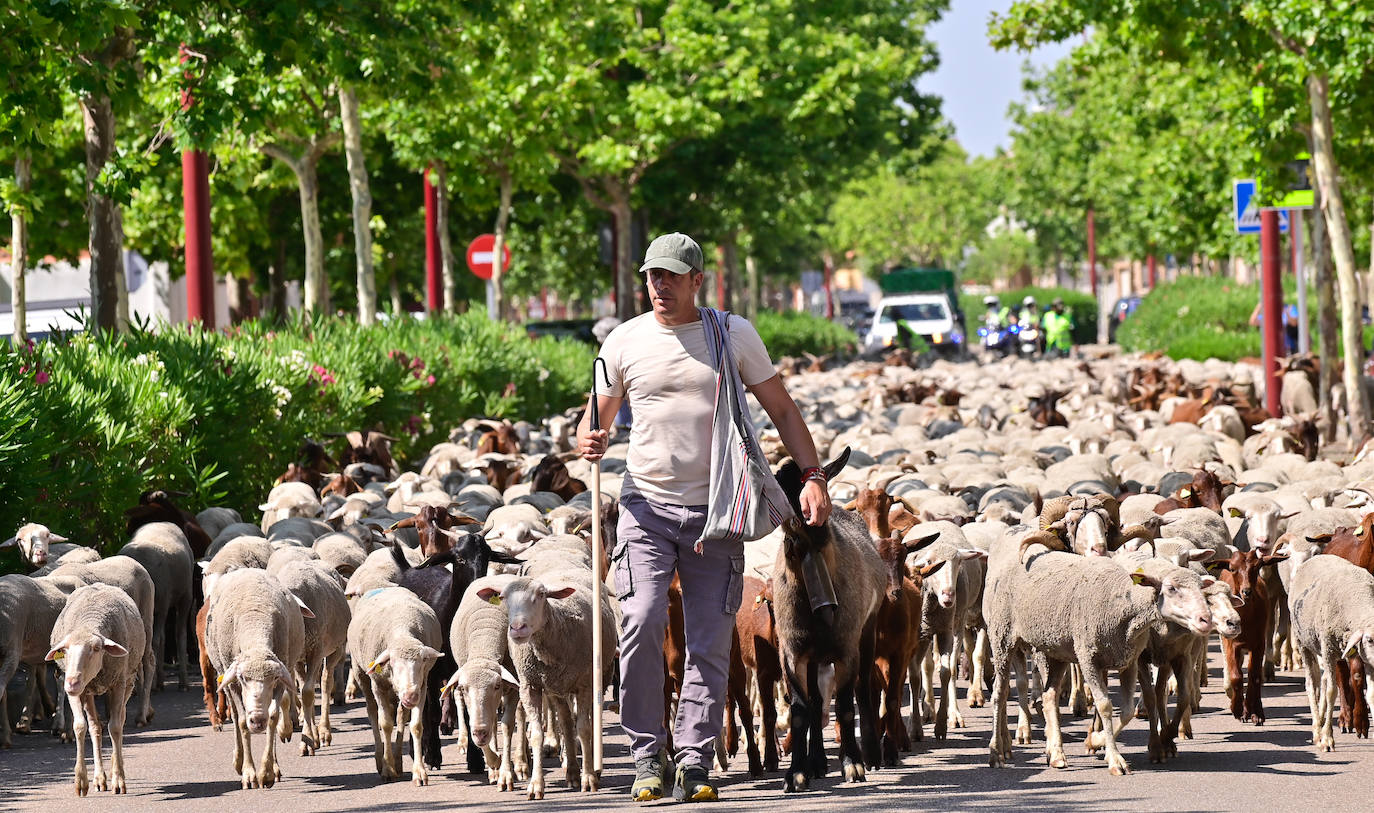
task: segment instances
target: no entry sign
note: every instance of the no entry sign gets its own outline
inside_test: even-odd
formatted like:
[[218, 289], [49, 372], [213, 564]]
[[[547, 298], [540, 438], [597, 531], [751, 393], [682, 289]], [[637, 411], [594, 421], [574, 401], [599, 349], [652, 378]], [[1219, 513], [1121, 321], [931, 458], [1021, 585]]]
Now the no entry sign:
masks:
[[[474, 239], [467, 248], [466, 257], [467, 266], [476, 276], [482, 279], [491, 279], [493, 272], [494, 246], [495, 239], [493, 234], [483, 234]], [[502, 246], [502, 272], [509, 270], [511, 263], [511, 256], [508, 242]]]

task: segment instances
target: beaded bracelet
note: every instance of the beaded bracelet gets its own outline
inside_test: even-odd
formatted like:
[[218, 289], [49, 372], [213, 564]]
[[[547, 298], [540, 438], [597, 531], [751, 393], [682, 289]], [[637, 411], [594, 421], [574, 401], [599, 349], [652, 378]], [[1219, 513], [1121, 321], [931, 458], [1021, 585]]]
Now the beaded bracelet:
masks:
[[806, 468], [802, 474], [802, 479], [803, 483], [815, 480], [825, 483], [828, 479], [824, 470], [818, 466]]

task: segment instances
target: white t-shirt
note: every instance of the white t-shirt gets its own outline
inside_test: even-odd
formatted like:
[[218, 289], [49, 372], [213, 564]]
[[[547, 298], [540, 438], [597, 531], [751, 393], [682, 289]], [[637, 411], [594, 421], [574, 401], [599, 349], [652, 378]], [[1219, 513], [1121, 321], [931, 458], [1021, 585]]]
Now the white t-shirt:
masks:
[[[709, 500], [710, 448], [714, 418], [716, 375], [710, 361], [703, 324], [700, 320], [680, 326], [663, 326], [651, 311], [629, 320], [614, 329], [601, 348], [600, 356], [605, 359], [609, 386], [604, 392], [613, 396], [627, 396], [633, 414], [626, 471], [637, 489], [650, 501], [681, 505], [705, 505]], [[757, 330], [746, 319], [731, 313], [727, 324], [728, 336], [744, 386], [754, 386], [777, 375]]]

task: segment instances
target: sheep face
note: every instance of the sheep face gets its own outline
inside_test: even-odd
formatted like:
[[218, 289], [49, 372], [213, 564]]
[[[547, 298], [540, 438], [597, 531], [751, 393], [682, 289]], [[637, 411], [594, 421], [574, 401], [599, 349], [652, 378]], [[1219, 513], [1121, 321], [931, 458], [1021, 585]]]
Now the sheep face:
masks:
[[1374, 666], [1374, 628], [1367, 628], [1362, 630], [1354, 630], [1346, 642], [1342, 653], [1343, 657], [1359, 656], [1367, 668]]
[[423, 644], [403, 650], [384, 649], [369, 667], [370, 671], [379, 674], [385, 671], [389, 682], [401, 705], [407, 709], [414, 709], [424, 697], [426, 681], [431, 668], [441, 655], [439, 651]]
[[958, 584], [958, 578], [964, 562], [973, 559], [986, 558], [986, 551], [959, 548], [947, 543], [938, 543], [921, 550], [908, 564], [909, 572], [921, 574], [923, 591], [935, 596], [940, 607], [947, 609], [954, 606]]
[[1281, 520], [1291, 517], [1292, 514], [1282, 515], [1278, 504], [1271, 500], [1255, 500], [1247, 505], [1243, 512], [1235, 508], [1231, 509], [1232, 516], [1242, 516], [1247, 520], [1249, 540], [1252, 549], [1262, 554], [1269, 553], [1275, 545], [1280, 534], [1279, 524]]
[[67, 538], [54, 534], [45, 526], [34, 523], [23, 525], [17, 532], [16, 536], [0, 544], [0, 548], [18, 546], [24, 559], [37, 567], [42, 567], [48, 563], [50, 544], [68, 542]]
[[495, 732], [497, 714], [507, 687], [518, 687], [518, 680], [504, 666], [494, 669], [490, 663], [469, 662], [459, 669], [454, 678], [469, 716], [469, 729], [472, 742], [479, 747], [485, 747], [491, 740]]
[[249, 732], [256, 734], [264, 733], [274, 710], [280, 708], [282, 695], [295, 689], [294, 680], [285, 666], [274, 656], [266, 653], [244, 655], [234, 661], [221, 677], [221, 691], [237, 693]]
[[1076, 550], [1083, 555], [1105, 557], [1109, 555], [1108, 544], [1108, 531], [1106, 521], [1101, 512], [1095, 511], [1071, 512], [1066, 517], [1066, 528]]
[[547, 615], [549, 599], [566, 599], [577, 591], [572, 585], [548, 586], [538, 580], [518, 579], [511, 582], [500, 595], [491, 587], [481, 589], [477, 595], [488, 602], [497, 597], [507, 606], [508, 620], [508, 636], [512, 642], [519, 643], [527, 642], [544, 627]]
[[1215, 589], [1206, 592], [1209, 607], [1211, 611], [1213, 626], [1223, 638], [1235, 638], [1241, 633], [1241, 620], [1236, 608], [1244, 604], [1242, 600], [1231, 594], [1229, 587], [1222, 583]]
[[1212, 613], [1203, 590], [1217, 581], [1211, 577], [1199, 577], [1191, 572], [1180, 568], [1176, 568], [1158, 579], [1136, 573], [1137, 582], [1153, 587], [1157, 592], [1157, 607], [1163, 617], [1199, 635], [1207, 635], [1212, 629]]
[[63, 690], [66, 694], [74, 696], [82, 694], [88, 685], [101, 671], [105, 657], [125, 657], [129, 654], [126, 648], [113, 640], [91, 633], [72, 633], [56, 644], [46, 655], [46, 660], [57, 662], [64, 675]]

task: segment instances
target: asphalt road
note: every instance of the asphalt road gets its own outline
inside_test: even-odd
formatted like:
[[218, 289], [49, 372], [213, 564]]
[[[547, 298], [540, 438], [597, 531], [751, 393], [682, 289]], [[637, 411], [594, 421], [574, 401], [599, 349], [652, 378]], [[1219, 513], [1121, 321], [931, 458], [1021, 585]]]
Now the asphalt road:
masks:
[[[1056, 771], [1045, 766], [1041, 726], [1037, 720], [1035, 745], [1016, 747], [1016, 766], [998, 771], [986, 766], [990, 709], [965, 710], [968, 729], [953, 732], [947, 742], [926, 741], [897, 768], [874, 772], [863, 785], [844, 785], [838, 778], [832, 744], [831, 774], [808, 793], [785, 798], [780, 775], [749, 779], [741, 752], [721, 782], [722, 807], [743, 809], [784, 805], [791, 811], [828, 811], [839, 805], [879, 805], [881, 809], [999, 809], [1216, 811], [1370, 809], [1368, 779], [1374, 766], [1374, 745], [1337, 732], [1337, 751], [1318, 756], [1308, 744], [1310, 723], [1301, 680], [1296, 673], [1283, 673], [1264, 690], [1268, 721], [1262, 728], [1237, 722], [1224, 710], [1218, 646], [1213, 645], [1211, 685], [1204, 690], [1203, 711], [1194, 718], [1195, 740], [1179, 740], [1179, 756], [1164, 766], [1151, 766], [1145, 753], [1145, 724], [1135, 720], [1123, 735], [1124, 753], [1135, 773], [1125, 777], [1110, 777], [1099, 758], [1083, 754], [1084, 721], [1065, 716], [1069, 768]], [[155, 696], [156, 718], [148, 729], [130, 729], [125, 739], [129, 795], [118, 797], [93, 790], [86, 801], [75, 797], [71, 779], [75, 746], [59, 744], [47, 734], [16, 735], [14, 749], [0, 752], [0, 810], [65, 810], [64, 804], [105, 811], [143, 810], [155, 803], [158, 811], [366, 811], [474, 807], [484, 810], [597, 810], [607, 806], [631, 806], [626, 795], [631, 778], [625, 739], [613, 714], [608, 716], [604, 789], [592, 795], [570, 790], [552, 775], [544, 802], [527, 802], [522, 791], [501, 793], [461, 771], [462, 750], [450, 739], [445, 746], [446, 766], [423, 788], [404, 782], [380, 784], [373, 768], [371, 737], [361, 702], [335, 716], [334, 744], [313, 757], [298, 756], [298, 737], [280, 750], [284, 779], [269, 790], [241, 790], [232, 769], [233, 734], [209, 729], [196, 691], [179, 693], [173, 689]]]

